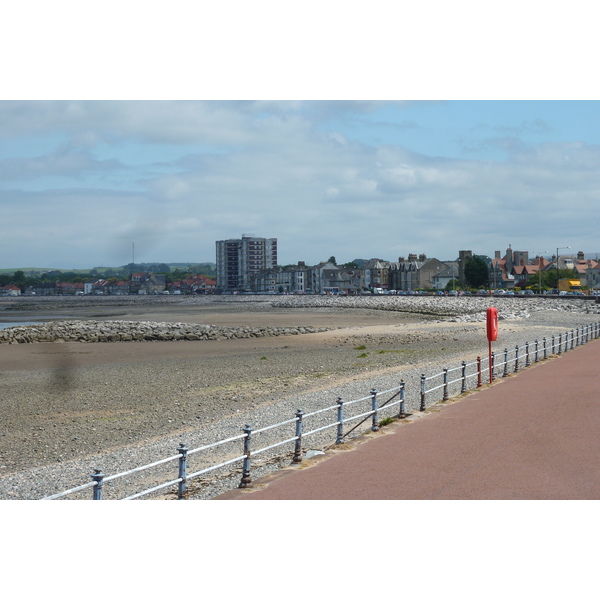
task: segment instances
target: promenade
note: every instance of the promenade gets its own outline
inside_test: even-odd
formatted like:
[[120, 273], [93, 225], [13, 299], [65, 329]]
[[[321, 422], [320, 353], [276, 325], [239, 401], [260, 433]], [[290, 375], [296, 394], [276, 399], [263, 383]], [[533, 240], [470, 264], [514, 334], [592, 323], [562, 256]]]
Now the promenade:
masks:
[[389, 425], [357, 442], [327, 451], [324, 456], [308, 460], [256, 481], [248, 489], [231, 491], [214, 499], [220, 500], [535, 500], [600, 499], [600, 340], [594, 340], [560, 355], [533, 365], [457, 400], [436, 405], [425, 413], [414, 414], [411, 418]]

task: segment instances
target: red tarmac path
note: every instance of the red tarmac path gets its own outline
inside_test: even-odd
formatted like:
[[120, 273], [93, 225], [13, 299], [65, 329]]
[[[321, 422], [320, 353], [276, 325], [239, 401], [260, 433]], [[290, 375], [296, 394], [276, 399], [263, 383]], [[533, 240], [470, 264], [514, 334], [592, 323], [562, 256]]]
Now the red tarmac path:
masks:
[[250, 488], [229, 492], [215, 499], [260, 500], [400, 500], [502, 499], [525, 500], [600, 499], [600, 340], [595, 340], [560, 355], [530, 366], [507, 378], [498, 378], [494, 384], [410, 418], [387, 426], [360, 441], [327, 451], [325, 455], [255, 481]]

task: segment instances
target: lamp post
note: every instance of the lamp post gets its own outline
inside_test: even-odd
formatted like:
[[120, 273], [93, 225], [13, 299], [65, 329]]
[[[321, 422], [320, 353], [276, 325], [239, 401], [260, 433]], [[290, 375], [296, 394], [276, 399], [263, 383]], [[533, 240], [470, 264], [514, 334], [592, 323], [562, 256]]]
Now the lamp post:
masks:
[[556, 260], [556, 266], [557, 280], [556, 284], [557, 292], [558, 292], [559, 269], [559, 257], [558, 253], [560, 249], [570, 249], [569, 245], [566, 247], [557, 247]]

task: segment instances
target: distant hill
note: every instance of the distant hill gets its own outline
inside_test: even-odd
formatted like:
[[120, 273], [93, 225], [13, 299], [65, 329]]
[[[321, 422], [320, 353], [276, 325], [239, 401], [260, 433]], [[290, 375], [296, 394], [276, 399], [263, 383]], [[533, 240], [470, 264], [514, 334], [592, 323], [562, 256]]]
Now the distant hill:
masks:
[[132, 263], [125, 265], [115, 267], [105, 266], [98, 266], [87, 269], [52, 268], [32, 267], [20, 267], [0, 269], [0, 274], [12, 275], [17, 271], [23, 271], [26, 276], [35, 276], [50, 272], [63, 273], [73, 273], [84, 274], [95, 273], [102, 274], [108, 272], [141, 272], [145, 271], [152, 272], [171, 272], [177, 269], [181, 271], [191, 271], [197, 273], [208, 275], [214, 274], [216, 270], [216, 264], [208, 262], [201, 263], [187, 262], [179, 262], [177, 263]]

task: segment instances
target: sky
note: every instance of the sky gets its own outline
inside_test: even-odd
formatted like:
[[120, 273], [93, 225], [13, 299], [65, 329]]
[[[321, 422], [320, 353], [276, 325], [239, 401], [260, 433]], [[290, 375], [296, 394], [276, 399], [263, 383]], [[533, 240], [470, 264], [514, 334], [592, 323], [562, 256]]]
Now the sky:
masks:
[[[30, 52], [22, 61], [22, 71], [33, 70], [40, 77], [18, 78], [18, 69], [8, 70], [9, 92], [0, 96], [0, 268], [88, 268], [140, 262], [215, 262], [215, 241], [249, 234], [278, 240], [279, 264], [317, 263], [335, 255], [339, 264], [360, 257], [395, 261], [412, 253], [453, 261], [461, 249], [491, 256], [510, 247], [550, 256], [558, 247], [595, 255], [600, 251], [596, 213], [600, 196], [600, 103], [570, 84], [566, 74], [580, 74], [572, 64], [553, 63], [552, 78], [536, 57], [536, 77], [532, 77], [524, 54], [510, 57], [506, 47], [485, 54], [484, 66], [514, 65], [509, 77], [493, 79], [479, 65], [482, 32], [471, 32], [472, 45], [441, 45], [428, 55], [420, 38], [408, 38], [413, 50], [420, 45], [420, 55], [404, 61], [389, 51], [405, 42], [389, 40], [393, 26], [371, 35], [374, 56], [355, 47], [352, 26], [331, 38], [324, 21], [317, 33], [316, 49], [329, 48], [330, 54], [311, 54], [295, 46], [294, 30], [285, 29], [291, 40], [284, 62], [271, 45], [258, 43], [222, 55], [220, 77], [215, 77], [214, 61], [178, 60], [171, 63], [175, 74], [163, 84], [159, 69], [150, 75], [141, 62], [136, 69], [119, 54], [108, 63], [112, 70], [101, 79], [92, 79], [87, 73], [107, 58], [90, 33], [89, 53], [79, 50], [85, 35], [76, 30], [76, 44], [45, 45], [44, 52]], [[331, 39], [341, 40], [347, 60], [332, 71]], [[285, 69], [297, 66], [301, 58], [315, 71], [292, 80]], [[46, 70], [68, 55], [73, 63], [62, 67], [50, 83]], [[563, 57], [586, 37], [584, 33], [558, 48], [556, 56]], [[169, 56], [147, 46], [148, 62], [160, 66]], [[252, 82], [241, 78], [253, 59], [261, 64]], [[536, 93], [531, 81], [555, 83], [562, 84]], [[356, 27], [365, 18], [355, 11], [348, 22]], [[204, 78], [214, 86], [185, 87]], [[455, 60], [452, 80], [444, 75], [451, 60]], [[142, 81], [137, 91], [131, 82], [134, 74]], [[468, 50], [469, 63], [458, 69]], [[155, 24], [165, 15], [151, 13]], [[184, 41], [188, 25], [180, 22]], [[215, 36], [205, 42], [215, 50]], [[515, 67], [525, 62], [524, 74]], [[238, 82], [229, 88], [223, 80]], [[285, 35], [275, 34], [279, 45]], [[117, 40], [127, 40], [124, 30]], [[272, 62], [264, 64], [267, 51]]]

